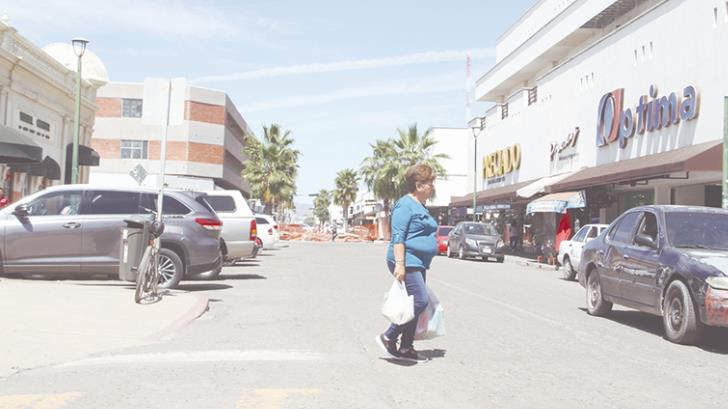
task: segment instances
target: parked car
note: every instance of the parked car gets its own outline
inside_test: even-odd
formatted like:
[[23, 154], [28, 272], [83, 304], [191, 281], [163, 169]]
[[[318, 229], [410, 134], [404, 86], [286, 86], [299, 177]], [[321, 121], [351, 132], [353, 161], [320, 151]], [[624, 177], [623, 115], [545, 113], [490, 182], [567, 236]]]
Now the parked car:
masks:
[[584, 245], [588, 242], [595, 238], [605, 230], [609, 226], [606, 224], [587, 224], [580, 229], [570, 240], [566, 240], [561, 242], [557, 259], [558, 263], [561, 265], [562, 277], [567, 280], [574, 280], [576, 276], [576, 271], [574, 267], [579, 265]]
[[728, 327], [728, 211], [713, 208], [678, 206], [644, 206], [627, 211], [611, 224], [606, 233], [586, 244], [579, 267], [579, 282], [585, 288], [588, 314], [602, 316], [608, 314], [615, 303], [662, 317], [666, 339], [678, 343], [693, 343], [698, 341], [705, 325]]
[[[115, 188], [86, 185], [63, 185], [49, 188], [26, 197], [0, 210], [0, 272], [7, 274], [39, 273], [50, 274], [118, 274], [122, 227], [126, 226], [124, 219], [134, 215], [149, 215], [157, 209], [157, 191], [143, 188]], [[161, 239], [162, 275], [160, 286], [164, 288], [174, 288], [183, 277], [196, 275], [216, 269], [221, 263], [219, 255], [221, 221], [203, 199], [203, 195], [178, 191], [166, 191], [164, 198], [163, 213], [165, 229]]]
[[[239, 190], [214, 190], [205, 192], [205, 199], [223, 222], [221, 251], [225, 260], [229, 262], [255, 257], [257, 252], [255, 243], [258, 232], [257, 221], [247, 202]], [[218, 275], [220, 271], [216, 270], [210, 274], [210, 278]]]
[[453, 229], [453, 226], [446, 225], [438, 226], [436, 234], [436, 239], [438, 247], [438, 254], [445, 254], [447, 253], [449, 234]]
[[278, 224], [275, 221], [272, 216], [263, 214], [257, 214], [255, 215], [258, 228], [258, 236], [261, 240], [263, 249], [270, 249], [275, 247], [279, 240], [280, 233]]
[[449, 235], [447, 251], [448, 257], [451, 257], [455, 252], [461, 260], [470, 257], [481, 257], [484, 262], [489, 258], [494, 258], [499, 262], [504, 262], [504, 243], [500, 235], [492, 225], [483, 223], [471, 222], [461, 222], [456, 225]]

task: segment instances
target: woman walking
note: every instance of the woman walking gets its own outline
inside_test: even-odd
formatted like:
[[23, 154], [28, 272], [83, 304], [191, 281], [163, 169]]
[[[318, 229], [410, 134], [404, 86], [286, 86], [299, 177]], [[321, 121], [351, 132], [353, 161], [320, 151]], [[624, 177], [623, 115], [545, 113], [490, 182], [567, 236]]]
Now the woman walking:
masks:
[[[409, 167], [405, 175], [405, 183], [409, 193], [400, 198], [393, 208], [391, 219], [392, 236], [386, 257], [387, 266], [396, 279], [404, 282], [408, 295], [414, 296], [414, 319], [402, 325], [392, 324], [385, 332], [377, 337], [377, 342], [384, 351], [393, 357], [414, 360], [427, 360], [418, 354], [413, 345], [418, 317], [426, 307], [429, 301], [426, 284], [426, 273], [437, 250], [436, 236], [437, 223], [430, 215], [424, 204], [435, 192], [434, 184], [435, 176], [433, 169], [424, 163]], [[401, 335], [399, 348], [396, 343]]]

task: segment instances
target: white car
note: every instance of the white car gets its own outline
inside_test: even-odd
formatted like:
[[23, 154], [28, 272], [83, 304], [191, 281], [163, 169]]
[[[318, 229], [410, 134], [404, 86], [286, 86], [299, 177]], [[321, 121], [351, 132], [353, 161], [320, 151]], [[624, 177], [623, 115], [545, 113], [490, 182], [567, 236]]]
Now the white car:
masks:
[[578, 266], [580, 262], [583, 248], [587, 242], [595, 238], [605, 230], [609, 226], [606, 224], [587, 224], [580, 229], [570, 240], [565, 240], [560, 243], [559, 253], [556, 260], [561, 264], [562, 273], [562, 277], [567, 280], [574, 280], [576, 275], [576, 271], [574, 266]]
[[226, 260], [233, 261], [254, 257], [256, 253], [256, 219], [247, 202], [239, 190], [214, 190], [206, 192], [205, 199], [223, 222], [222, 231], [222, 251]]
[[275, 221], [272, 216], [263, 214], [256, 214], [255, 217], [256, 217], [258, 238], [262, 241], [263, 249], [270, 249], [275, 247], [279, 240], [280, 234], [278, 225]]

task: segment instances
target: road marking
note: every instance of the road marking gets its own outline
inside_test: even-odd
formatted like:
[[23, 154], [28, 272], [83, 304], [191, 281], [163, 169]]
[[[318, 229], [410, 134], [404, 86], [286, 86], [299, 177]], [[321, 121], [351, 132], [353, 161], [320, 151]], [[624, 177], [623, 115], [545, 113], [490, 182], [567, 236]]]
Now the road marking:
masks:
[[149, 363], [184, 363], [207, 362], [233, 362], [256, 361], [315, 361], [323, 359], [323, 355], [316, 352], [291, 350], [215, 350], [211, 351], [176, 352], [118, 355], [84, 359], [59, 365], [59, 367], [72, 367], [101, 365]]
[[83, 395], [77, 392], [69, 392], [71, 393], [51, 394], [35, 394], [13, 395], [0, 396], [0, 408], [5, 409], [56, 409], [64, 407], [68, 403]]
[[[257, 389], [244, 393], [236, 405], [236, 409], [277, 409], [282, 408], [284, 403], [291, 395], [316, 396], [320, 394], [320, 389], [296, 389], [288, 388], [286, 389]], [[298, 408], [302, 405], [296, 405]]]

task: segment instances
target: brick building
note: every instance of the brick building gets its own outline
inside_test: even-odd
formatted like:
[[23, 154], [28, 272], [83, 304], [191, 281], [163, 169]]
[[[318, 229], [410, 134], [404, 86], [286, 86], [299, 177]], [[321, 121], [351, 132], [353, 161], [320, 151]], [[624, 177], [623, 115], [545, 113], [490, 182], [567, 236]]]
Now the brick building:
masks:
[[[173, 80], [170, 101], [170, 123], [167, 140], [166, 184], [172, 188], [199, 190], [210, 190], [218, 188], [241, 190], [245, 196], [249, 196], [250, 186], [241, 176], [245, 161], [243, 151], [245, 135], [252, 134], [247, 124], [225, 92], [187, 85], [184, 80]], [[96, 102], [98, 107], [95, 127], [92, 139], [92, 147], [102, 156], [101, 165], [91, 172], [90, 183], [122, 185], [138, 184], [128, 173], [139, 164], [149, 173], [141, 185], [157, 187], [159, 182], [161, 145], [168, 95], [168, 80], [145, 79], [144, 83], [110, 83], [99, 89]]]

